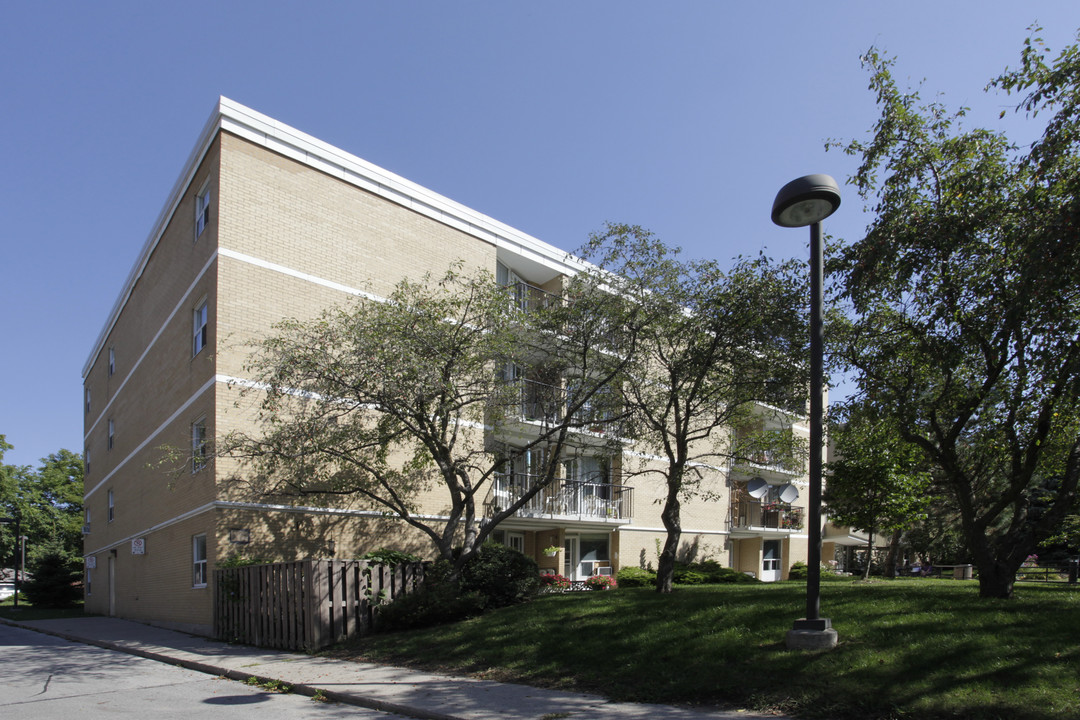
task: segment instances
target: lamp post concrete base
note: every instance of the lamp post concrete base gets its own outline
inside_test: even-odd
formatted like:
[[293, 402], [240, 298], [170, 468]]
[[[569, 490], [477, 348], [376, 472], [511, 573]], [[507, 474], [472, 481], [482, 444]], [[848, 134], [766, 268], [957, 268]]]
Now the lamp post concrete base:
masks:
[[831, 626], [831, 621], [827, 618], [819, 618], [812, 620], [800, 619], [795, 622], [793, 629], [788, 631], [786, 638], [786, 648], [794, 650], [823, 650], [835, 648], [838, 642], [838, 633]]

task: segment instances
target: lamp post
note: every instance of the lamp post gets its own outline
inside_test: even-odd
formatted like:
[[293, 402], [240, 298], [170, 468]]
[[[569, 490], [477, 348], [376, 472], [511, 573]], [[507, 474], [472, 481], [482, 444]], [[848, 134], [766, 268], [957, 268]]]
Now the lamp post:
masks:
[[810, 227], [810, 274], [811, 284], [810, 345], [810, 436], [808, 520], [809, 534], [806, 617], [795, 621], [793, 629], [787, 633], [786, 644], [791, 649], [818, 649], [836, 647], [837, 636], [829, 618], [820, 617], [821, 512], [823, 432], [823, 245], [821, 235], [821, 222], [838, 208], [841, 200], [838, 186], [832, 176], [814, 173], [797, 179], [782, 187], [774, 201], [771, 216], [773, 222], [784, 227]]

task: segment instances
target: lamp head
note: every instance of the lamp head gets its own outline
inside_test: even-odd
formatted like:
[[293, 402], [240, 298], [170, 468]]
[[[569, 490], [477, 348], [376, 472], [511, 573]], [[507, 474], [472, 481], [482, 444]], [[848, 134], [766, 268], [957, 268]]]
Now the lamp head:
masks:
[[829, 216], [839, 207], [841, 199], [837, 183], [831, 176], [823, 174], [814, 174], [802, 177], [788, 183], [779, 191], [774, 202], [771, 217], [773, 222], [784, 227], [801, 227], [820, 222]]

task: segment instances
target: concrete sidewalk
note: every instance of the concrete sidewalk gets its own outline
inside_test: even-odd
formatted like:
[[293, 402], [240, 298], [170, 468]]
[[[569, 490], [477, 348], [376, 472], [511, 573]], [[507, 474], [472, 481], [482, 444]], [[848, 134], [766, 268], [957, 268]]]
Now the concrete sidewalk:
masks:
[[117, 618], [84, 617], [80, 618], [15, 622], [10, 623], [71, 640], [124, 652], [238, 680], [254, 677], [262, 681], [278, 681], [292, 686], [294, 692], [313, 696], [318, 690], [330, 700], [392, 712], [416, 718], [436, 720], [538, 720], [561, 716], [573, 720], [720, 720], [726, 718], [773, 718], [742, 711], [708, 711], [661, 705], [610, 702], [597, 695], [563, 692], [513, 684], [437, 675], [403, 668], [345, 661], [229, 644]]

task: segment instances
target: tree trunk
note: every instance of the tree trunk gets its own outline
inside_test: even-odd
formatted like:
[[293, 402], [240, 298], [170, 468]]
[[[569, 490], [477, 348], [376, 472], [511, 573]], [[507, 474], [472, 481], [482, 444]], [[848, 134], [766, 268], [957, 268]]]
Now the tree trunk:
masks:
[[677, 496], [670, 495], [661, 516], [667, 533], [666, 541], [658, 560], [656, 591], [660, 593], [672, 593], [673, 576], [678, 549], [681, 537], [680, 503]]
[[894, 531], [890, 540], [889, 551], [885, 561], [884, 573], [887, 578], [896, 578], [897, 574], [897, 565], [899, 553], [900, 541], [902, 534], [902, 530], [898, 529]]
[[874, 545], [874, 533], [872, 529], [868, 533], [867, 551], [866, 562], [864, 570], [863, 580], [865, 581], [869, 579], [873, 557]]
[[1013, 597], [1013, 590], [1016, 573], [1015, 569], [1011, 569], [999, 562], [992, 561], [980, 562], [978, 566], [979, 572], [979, 596], [985, 598], [1009, 599]]

